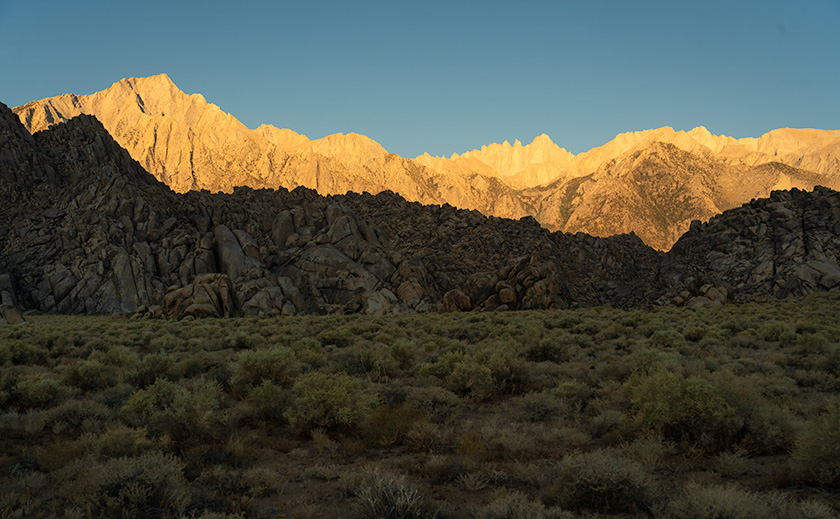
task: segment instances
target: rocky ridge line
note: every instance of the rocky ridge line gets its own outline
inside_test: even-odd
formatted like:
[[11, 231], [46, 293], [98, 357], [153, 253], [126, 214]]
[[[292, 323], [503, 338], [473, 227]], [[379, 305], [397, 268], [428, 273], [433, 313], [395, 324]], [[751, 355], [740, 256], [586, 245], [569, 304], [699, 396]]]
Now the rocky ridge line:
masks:
[[423, 206], [392, 193], [322, 196], [306, 188], [269, 190], [236, 189], [230, 194], [195, 191], [179, 195], [152, 177], [117, 144], [94, 117], [80, 116], [31, 137], [11, 111], [0, 105], [0, 196], [9, 201], [0, 208], [0, 286], [20, 306], [59, 313], [135, 313], [149, 317], [192, 318], [208, 316], [355, 313], [377, 314], [424, 311], [509, 310], [607, 304], [631, 309], [670, 302], [704, 304], [782, 297], [835, 288], [840, 280], [837, 258], [840, 253], [840, 194], [828, 189], [780, 191], [703, 223], [696, 222], [670, 254], [656, 252], [631, 233], [604, 239], [581, 233], [548, 232], [531, 217], [515, 220], [491, 217], [446, 205]]
[[[313, 141], [291, 130], [265, 125], [252, 131], [198, 94], [186, 95], [165, 75], [124, 79], [105, 90], [88, 96], [65, 95], [34, 102], [14, 109], [32, 133], [83, 113], [96, 116], [123, 147], [157, 178], [179, 193], [194, 189], [230, 192], [237, 186], [292, 189], [303, 185], [323, 195], [391, 190], [412, 201], [480, 210], [483, 214], [517, 219], [530, 215], [548, 229], [607, 236], [634, 231], [648, 246], [667, 251], [695, 218], [703, 220], [755, 198], [768, 196], [772, 189], [811, 189], [818, 184], [840, 189], [840, 132], [803, 129], [778, 129], [757, 138], [738, 139], [714, 135], [702, 127], [686, 132], [666, 128], [622, 134], [604, 145], [574, 156], [542, 134], [528, 145], [494, 144], [448, 158], [421, 156], [410, 160], [388, 152], [372, 139], [356, 134], [336, 134]], [[652, 218], [647, 217], [670, 203], [670, 192], [677, 192], [692, 211]], [[687, 158], [695, 167], [678, 167], [682, 160], [660, 159], [663, 154]], [[655, 177], [643, 185], [636, 183], [639, 177]]]

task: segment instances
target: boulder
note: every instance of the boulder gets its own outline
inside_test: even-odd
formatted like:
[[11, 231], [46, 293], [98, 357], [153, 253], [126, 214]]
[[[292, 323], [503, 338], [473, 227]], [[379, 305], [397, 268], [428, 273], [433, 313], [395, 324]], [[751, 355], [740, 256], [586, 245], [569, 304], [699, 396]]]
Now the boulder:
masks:
[[424, 294], [423, 288], [418, 281], [412, 279], [401, 283], [397, 289], [397, 297], [410, 308], [416, 308], [422, 299]]
[[195, 318], [214, 317], [231, 317], [241, 314], [236, 301], [231, 281], [227, 274], [216, 274], [197, 275], [194, 282], [182, 288], [175, 289], [167, 293], [163, 298], [162, 311], [163, 315], [169, 319], [181, 320], [188, 316]]
[[247, 265], [244, 253], [239, 241], [234, 233], [225, 225], [221, 224], [214, 227], [214, 245], [219, 265], [220, 270], [230, 278], [235, 280], [241, 276]]
[[499, 299], [502, 304], [506, 305], [511, 306], [515, 305], [517, 299], [516, 296], [516, 292], [511, 288], [505, 287], [500, 289], [498, 293]]
[[246, 258], [250, 259], [252, 264], [262, 265], [263, 262], [259, 247], [254, 239], [246, 232], [242, 230], [237, 229], [233, 231]]
[[472, 310], [473, 307], [469, 297], [464, 292], [459, 289], [454, 289], [445, 293], [443, 299], [444, 308], [448, 312], [460, 312]]
[[26, 322], [20, 311], [15, 308], [16, 307], [5, 305], [0, 305], [0, 324], [22, 324]]
[[8, 274], [0, 274], [0, 305], [9, 306], [15, 306], [17, 302], [11, 278]]

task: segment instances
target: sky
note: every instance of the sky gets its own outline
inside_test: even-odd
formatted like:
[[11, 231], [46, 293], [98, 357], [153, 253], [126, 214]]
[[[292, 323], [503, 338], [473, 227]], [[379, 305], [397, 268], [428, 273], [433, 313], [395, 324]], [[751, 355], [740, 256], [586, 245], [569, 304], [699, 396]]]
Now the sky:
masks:
[[102, 90], [123, 78], [167, 73], [182, 91], [200, 94], [253, 129], [264, 123], [292, 129], [313, 139], [337, 132], [366, 134], [392, 152], [409, 158], [425, 153], [445, 157], [504, 140], [528, 142], [542, 133], [575, 154], [605, 143], [619, 133], [669, 126], [681, 131], [702, 125], [716, 134], [753, 138], [780, 126], [840, 129], [840, 0], [764, 1], [456, 1], [381, 2], [351, 1], [96, 1], [0, 0], [0, 101], [11, 107], [63, 93], [87, 94]]

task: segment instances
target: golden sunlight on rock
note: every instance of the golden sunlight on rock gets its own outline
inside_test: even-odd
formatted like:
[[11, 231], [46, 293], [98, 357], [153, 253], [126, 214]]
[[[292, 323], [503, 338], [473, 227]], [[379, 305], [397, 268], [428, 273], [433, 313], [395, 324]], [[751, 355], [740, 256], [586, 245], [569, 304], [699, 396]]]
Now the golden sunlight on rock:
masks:
[[83, 113], [95, 116], [122, 147], [152, 174], [178, 193], [197, 189], [230, 192], [236, 187], [268, 188], [305, 186], [324, 194], [394, 191], [410, 201], [478, 210], [486, 215], [513, 218], [532, 215], [547, 229], [571, 232], [584, 231], [601, 237], [633, 231], [652, 247], [667, 251], [694, 218], [703, 220], [776, 189], [795, 187], [810, 189], [817, 185], [840, 188], [840, 131], [805, 129], [777, 129], [757, 138], [738, 139], [710, 133], [704, 126], [685, 132], [668, 127], [620, 134], [608, 143], [576, 156], [556, 144], [544, 133], [525, 146], [520, 141], [491, 144], [447, 158], [422, 155], [412, 160], [388, 153], [379, 143], [363, 135], [339, 133], [313, 140], [292, 130], [263, 125], [253, 131], [198, 94], [186, 95], [164, 74], [150, 77], [123, 79], [106, 90], [87, 96], [65, 95], [33, 102], [14, 109], [27, 129], [34, 133]]

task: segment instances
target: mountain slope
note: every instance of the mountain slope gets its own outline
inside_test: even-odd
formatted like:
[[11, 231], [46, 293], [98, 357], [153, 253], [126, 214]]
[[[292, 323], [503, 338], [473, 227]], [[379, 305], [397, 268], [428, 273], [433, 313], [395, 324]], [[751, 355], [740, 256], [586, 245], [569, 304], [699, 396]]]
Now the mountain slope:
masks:
[[[712, 218], [708, 223], [693, 222], [668, 255], [653, 250], [631, 233], [601, 239], [584, 233], [549, 232], [533, 219], [489, 218], [476, 211], [410, 202], [392, 192], [322, 196], [306, 188], [266, 190], [236, 189], [232, 194], [195, 191], [177, 194], [142, 169], [93, 116], [82, 115], [31, 136], [9, 109], [0, 106], [0, 242], [0, 296], [16, 305], [61, 313], [132, 312], [145, 317], [194, 318], [212, 315], [287, 315], [317, 313], [395, 313], [420, 311], [505, 310], [600, 305], [640, 308], [671, 301], [696, 305], [800, 295], [840, 287], [840, 193], [827, 189], [780, 191]], [[636, 152], [596, 173], [616, 184], [610, 189], [645, 207], [671, 199], [705, 200], [724, 190], [713, 182], [726, 171], [694, 172], [693, 155], [659, 142], [648, 153]], [[752, 169], [769, 184], [799, 174], [789, 166], [769, 164]], [[678, 182], [650, 191], [677, 170]], [[595, 174], [572, 186], [586, 186]]]
[[292, 189], [302, 185], [323, 194], [393, 191], [411, 201], [478, 210], [487, 215], [515, 218], [532, 215], [546, 228], [606, 236], [633, 231], [655, 249], [668, 250], [694, 219], [705, 220], [724, 210], [769, 194], [772, 189], [827, 187], [840, 188], [840, 130], [778, 129], [757, 138], [736, 139], [712, 134], [702, 126], [686, 132], [666, 128], [621, 134], [604, 145], [575, 156], [552, 142], [545, 134], [527, 144], [494, 144], [448, 158], [425, 155], [410, 160], [390, 153], [370, 138], [356, 134], [334, 134], [314, 141], [291, 130], [264, 125], [252, 131], [198, 94], [186, 95], [164, 73], [155, 77], [123, 79], [106, 90], [87, 96], [66, 95], [33, 102], [13, 110], [31, 133], [81, 114], [94, 115], [122, 147], [149, 172], [176, 191], [201, 190], [230, 192], [237, 186]]
[[583, 238], [553, 237], [532, 219], [510, 220], [486, 217], [477, 212], [412, 203], [392, 193], [324, 197], [304, 188], [268, 190], [237, 189], [231, 194], [196, 191], [176, 193], [150, 175], [118, 145], [95, 117], [81, 115], [31, 136], [7, 107], [0, 104], [0, 194], [6, 203], [0, 205], [0, 273], [12, 280], [20, 305], [51, 312], [72, 313], [132, 312], [176, 318], [212, 315], [287, 315], [317, 313], [381, 313], [478, 308], [559, 308], [574, 304], [602, 304], [608, 287], [627, 286], [622, 305], [646, 305], [654, 295], [650, 268], [643, 286], [632, 262], [624, 269], [613, 268], [619, 258], [631, 257], [642, 263], [660, 255], [632, 236], [590, 241]]
[[810, 189], [821, 183], [834, 188], [840, 187], [837, 180], [824, 178], [817, 174], [775, 162], [753, 167], [732, 164], [684, 151], [672, 144], [655, 142], [646, 147], [628, 152], [604, 164], [591, 174], [584, 177], [558, 180], [551, 184], [525, 191], [524, 195], [536, 208], [538, 221], [551, 222], [550, 229], [571, 232], [582, 231], [599, 237], [634, 232], [646, 243], [657, 249], [667, 249], [686, 231], [693, 220], [707, 220], [715, 215], [753, 199], [768, 196], [773, 189]]

